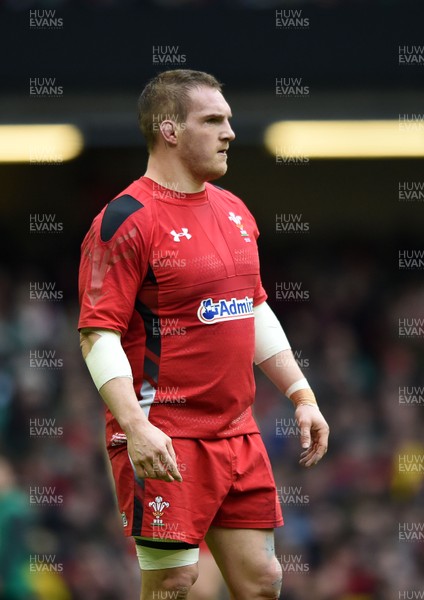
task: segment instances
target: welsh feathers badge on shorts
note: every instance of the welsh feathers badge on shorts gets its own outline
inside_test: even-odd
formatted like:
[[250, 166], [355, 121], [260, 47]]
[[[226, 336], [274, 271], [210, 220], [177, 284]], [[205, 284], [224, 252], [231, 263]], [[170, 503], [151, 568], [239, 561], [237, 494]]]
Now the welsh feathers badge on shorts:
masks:
[[168, 508], [170, 505], [170, 503], [162, 500], [164, 499], [160, 496], [157, 496], [153, 502], [149, 502], [149, 507], [152, 507], [154, 519], [151, 525], [160, 527], [164, 526], [164, 524], [161, 517], [162, 517], [165, 508]]

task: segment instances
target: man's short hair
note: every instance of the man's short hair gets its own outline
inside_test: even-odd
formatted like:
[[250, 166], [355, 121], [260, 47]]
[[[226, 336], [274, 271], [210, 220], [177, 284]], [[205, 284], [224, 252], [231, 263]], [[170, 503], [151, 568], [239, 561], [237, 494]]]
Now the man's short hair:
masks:
[[169, 119], [182, 124], [185, 120], [189, 111], [190, 103], [189, 93], [192, 89], [205, 86], [222, 91], [222, 85], [215, 77], [205, 72], [186, 69], [178, 69], [161, 72], [148, 82], [141, 94], [138, 101], [138, 119], [140, 128], [146, 140], [149, 153], [154, 148], [158, 135], [160, 122]]

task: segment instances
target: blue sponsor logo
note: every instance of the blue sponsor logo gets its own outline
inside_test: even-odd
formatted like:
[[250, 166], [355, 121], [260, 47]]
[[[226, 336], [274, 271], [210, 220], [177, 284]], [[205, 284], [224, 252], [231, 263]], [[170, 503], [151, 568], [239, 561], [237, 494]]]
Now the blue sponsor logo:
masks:
[[210, 298], [201, 301], [197, 314], [200, 321], [205, 324], [211, 324], [223, 321], [249, 318], [253, 317], [253, 299], [247, 296], [243, 299], [233, 298], [229, 300], [222, 299], [215, 302]]

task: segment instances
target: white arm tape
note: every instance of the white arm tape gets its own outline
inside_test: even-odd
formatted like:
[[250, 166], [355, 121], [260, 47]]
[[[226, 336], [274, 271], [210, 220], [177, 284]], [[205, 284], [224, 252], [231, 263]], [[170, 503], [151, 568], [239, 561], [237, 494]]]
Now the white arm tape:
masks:
[[306, 378], [303, 378], [295, 382], [286, 390], [285, 395], [289, 398], [290, 398], [292, 394], [299, 390], [304, 389], [310, 389], [310, 386]]
[[254, 361], [257, 365], [281, 351], [288, 350], [291, 348], [290, 344], [282, 327], [275, 314], [266, 302], [265, 302], [253, 308], [255, 323], [255, 350]]
[[100, 338], [96, 340], [85, 359], [88, 368], [92, 378], [98, 390], [106, 383], [110, 380], [119, 377], [133, 378], [130, 364], [120, 342], [120, 335], [118, 332], [103, 330], [90, 330], [94, 333], [98, 334]]

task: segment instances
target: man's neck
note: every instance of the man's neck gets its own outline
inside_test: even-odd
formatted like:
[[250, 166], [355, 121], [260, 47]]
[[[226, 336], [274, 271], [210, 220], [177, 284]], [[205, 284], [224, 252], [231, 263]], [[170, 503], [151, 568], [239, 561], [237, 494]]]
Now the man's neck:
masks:
[[144, 176], [149, 178], [163, 187], [171, 188], [175, 191], [187, 193], [196, 193], [205, 190], [205, 182], [200, 182], [196, 180], [179, 165], [172, 164], [172, 162], [166, 162], [161, 158], [150, 155]]

